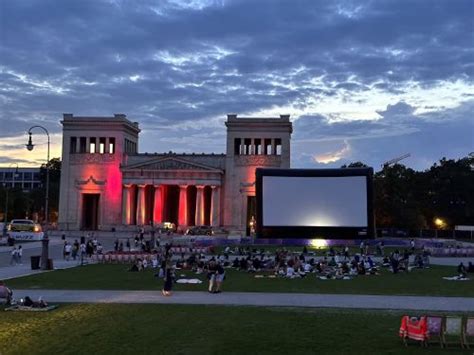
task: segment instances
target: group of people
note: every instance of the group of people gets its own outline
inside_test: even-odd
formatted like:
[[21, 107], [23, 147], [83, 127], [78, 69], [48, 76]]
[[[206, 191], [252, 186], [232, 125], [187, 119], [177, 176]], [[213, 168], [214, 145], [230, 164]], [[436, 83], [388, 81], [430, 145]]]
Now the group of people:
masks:
[[87, 234], [87, 237], [82, 237], [80, 243], [77, 238], [72, 243], [66, 240], [64, 234], [63, 237], [64, 242], [63, 247], [63, 259], [68, 261], [72, 259], [73, 260], [88, 258], [95, 254], [103, 254], [104, 252], [103, 246], [93, 234]]
[[[241, 257], [239, 256], [235, 257], [232, 262], [224, 261], [224, 265], [235, 269], [252, 273], [261, 272], [273, 272], [275, 276], [291, 278], [305, 277], [310, 273], [315, 273], [319, 276], [327, 278], [341, 278], [349, 276], [372, 274], [373, 275], [377, 274], [378, 268], [370, 256], [361, 256], [357, 254], [350, 256], [348, 248], [344, 247], [340, 252], [336, 252], [333, 248], [323, 257], [318, 260], [312, 255], [308, 253], [307, 249], [303, 247], [303, 252], [299, 253], [292, 253], [283, 248], [276, 251], [273, 255], [262, 250], [258, 251], [254, 250]], [[226, 254], [222, 258], [226, 260]]]
[[19, 300], [18, 303], [13, 298], [13, 291], [6, 285], [4, 281], [0, 280], [0, 301], [2, 301], [8, 306], [12, 305], [16, 305], [24, 307], [35, 308], [41, 308], [48, 307], [48, 304], [40, 297], [38, 301], [33, 301], [28, 295], [23, 299]]

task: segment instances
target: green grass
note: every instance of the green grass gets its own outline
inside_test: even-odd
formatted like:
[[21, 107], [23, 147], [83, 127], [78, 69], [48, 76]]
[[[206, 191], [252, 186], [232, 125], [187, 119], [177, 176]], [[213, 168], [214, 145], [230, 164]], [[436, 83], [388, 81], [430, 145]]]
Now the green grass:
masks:
[[[385, 268], [380, 276], [358, 276], [351, 280], [318, 280], [315, 274], [310, 274], [304, 279], [269, 278], [257, 279], [251, 274], [245, 272], [228, 269], [226, 279], [224, 283], [224, 291], [262, 292], [289, 292], [312, 293], [403, 295], [452, 296], [474, 297], [474, 280], [459, 282], [442, 280], [442, 276], [451, 276], [456, 273], [456, 267], [434, 266], [429, 269], [416, 269], [409, 273], [392, 274]], [[153, 276], [156, 271], [150, 270], [142, 272], [127, 272], [128, 265], [106, 264], [108, 265], [92, 265], [61, 270], [8, 280], [7, 284], [13, 288], [64, 289], [91, 289], [157, 290], [162, 288], [162, 281]], [[184, 275], [191, 278], [199, 278], [205, 282], [197, 285], [183, 284], [175, 284], [174, 290], [199, 291], [206, 291], [207, 281], [205, 275], [195, 275], [189, 271], [177, 270], [177, 276]]]
[[469, 354], [473, 351], [463, 351], [459, 348], [446, 350], [434, 345], [428, 348], [421, 348], [417, 343], [405, 348], [398, 337], [401, 312], [312, 309], [239, 307], [174, 305], [95, 305], [69, 304], [47, 313], [0, 313], [2, 328], [0, 332], [1, 355], [21, 354], [310, 354]]

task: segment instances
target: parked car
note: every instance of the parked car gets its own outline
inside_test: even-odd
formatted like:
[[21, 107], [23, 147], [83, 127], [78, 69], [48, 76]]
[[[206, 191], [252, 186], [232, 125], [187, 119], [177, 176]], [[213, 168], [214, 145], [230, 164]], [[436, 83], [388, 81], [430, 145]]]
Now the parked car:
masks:
[[43, 239], [44, 235], [41, 225], [31, 220], [25, 219], [13, 219], [7, 226], [8, 244], [11, 245], [16, 241], [38, 241]]
[[7, 228], [9, 232], [31, 232], [38, 233], [42, 231], [41, 225], [34, 222], [34, 221], [26, 219], [14, 219], [8, 224]]
[[212, 228], [212, 226], [206, 226], [202, 225], [204, 226], [193, 226], [186, 230], [185, 234], [188, 235], [206, 235], [210, 236], [214, 234], [214, 232]]
[[176, 232], [176, 226], [174, 223], [170, 222], [163, 222], [157, 225], [156, 224], [156, 229], [161, 233], [166, 233], [170, 232], [172, 233]]

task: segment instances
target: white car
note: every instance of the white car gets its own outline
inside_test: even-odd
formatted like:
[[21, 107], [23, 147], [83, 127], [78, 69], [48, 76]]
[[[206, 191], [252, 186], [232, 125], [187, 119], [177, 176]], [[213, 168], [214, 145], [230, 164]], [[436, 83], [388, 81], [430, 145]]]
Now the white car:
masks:
[[10, 237], [16, 240], [21, 241], [26, 241], [30, 240], [33, 241], [38, 240], [42, 240], [44, 234], [42, 231], [41, 225], [31, 220], [25, 219], [14, 219], [8, 224], [7, 228], [8, 232], [7, 232]]

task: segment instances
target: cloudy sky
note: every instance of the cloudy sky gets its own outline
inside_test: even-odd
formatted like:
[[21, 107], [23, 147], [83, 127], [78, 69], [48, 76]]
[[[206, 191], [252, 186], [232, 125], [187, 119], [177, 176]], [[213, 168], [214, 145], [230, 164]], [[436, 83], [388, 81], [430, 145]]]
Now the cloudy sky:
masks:
[[276, 116], [289, 113], [293, 122], [292, 167], [337, 167], [352, 161], [362, 161], [378, 169], [383, 162], [409, 152], [412, 156], [402, 162], [418, 171], [427, 168], [442, 157], [461, 158], [474, 150], [474, 2], [470, 0], [403, 1], [229, 0], [103, 0], [1, 0], [0, 8], [0, 164], [6, 166], [13, 162], [38, 164], [45, 156], [45, 137], [34, 135], [38, 146], [32, 154], [23, 149], [27, 139], [26, 130], [33, 124], [45, 125], [52, 134], [53, 156], [60, 156], [62, 113], [105, 116], [122, 112], [142, 126], [140, 152], [225, 152], [225, 114], [236, 113], [242, 116]]

